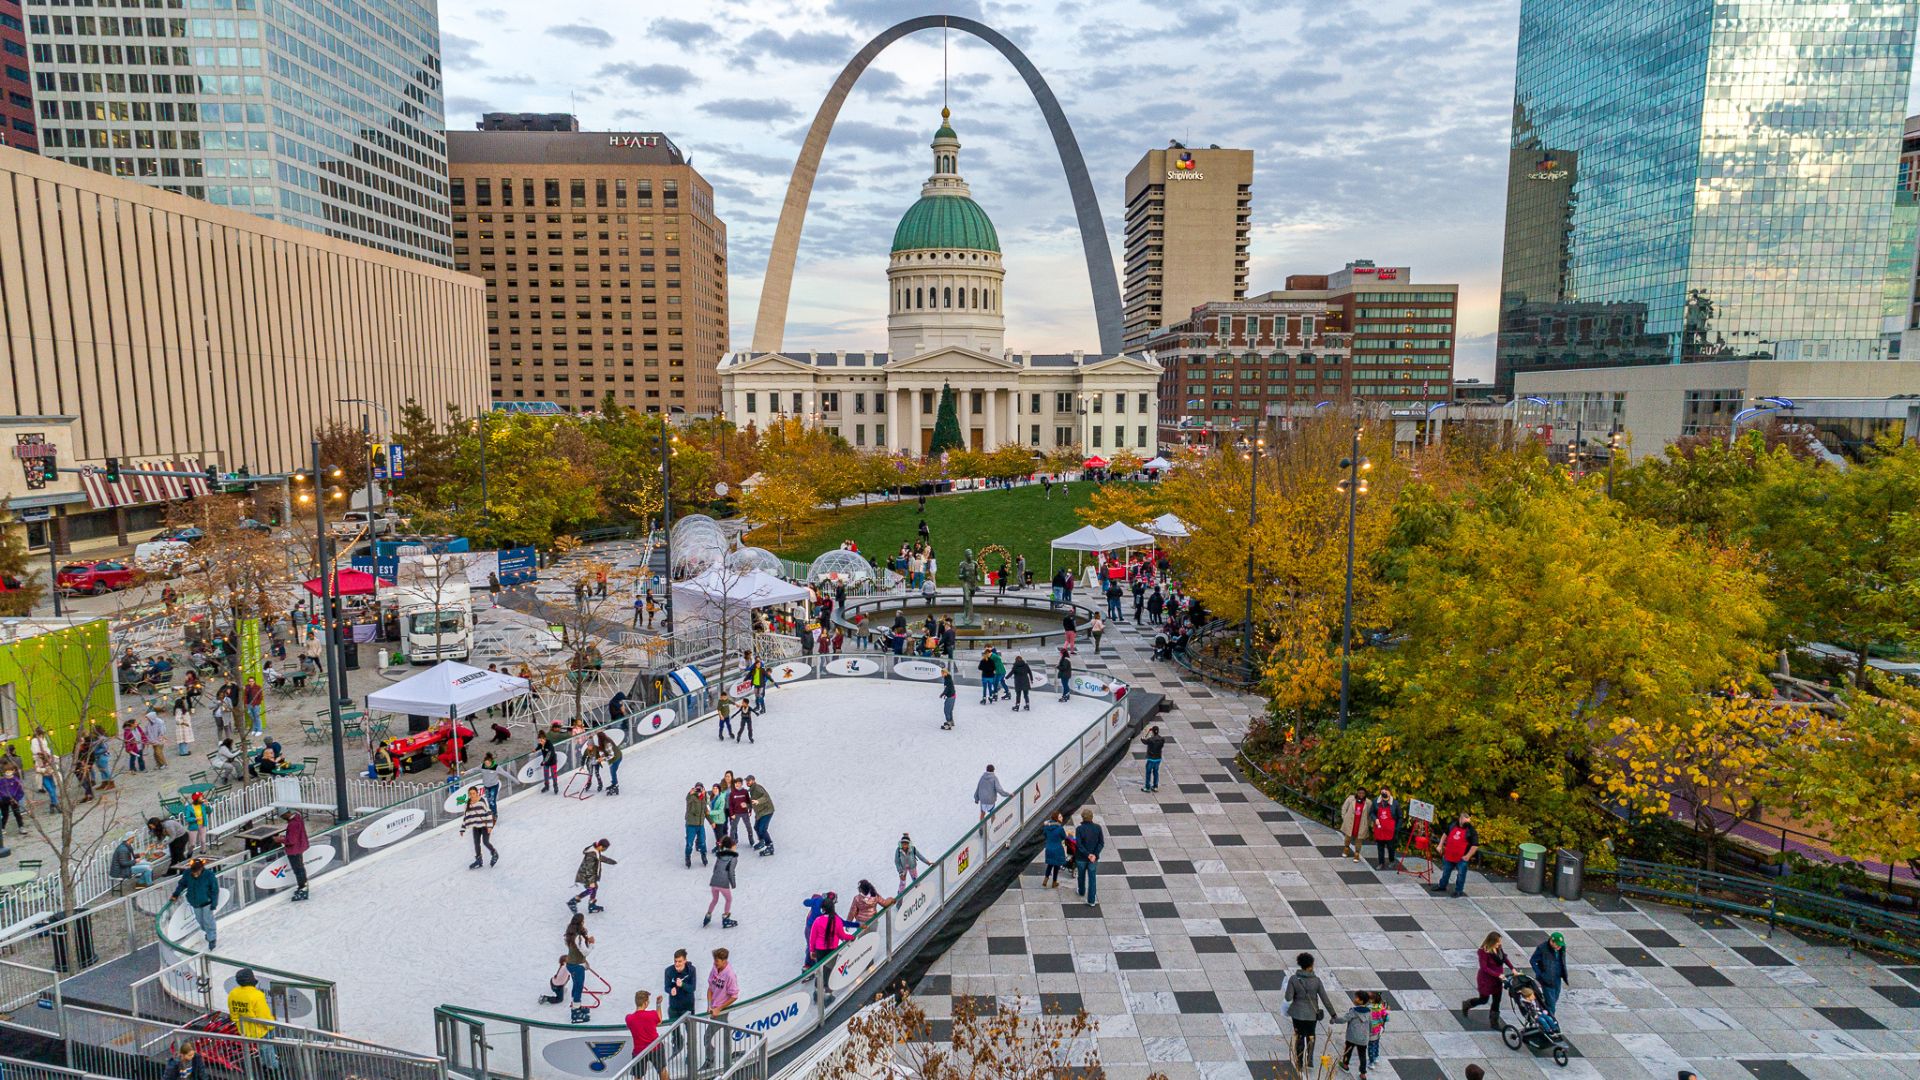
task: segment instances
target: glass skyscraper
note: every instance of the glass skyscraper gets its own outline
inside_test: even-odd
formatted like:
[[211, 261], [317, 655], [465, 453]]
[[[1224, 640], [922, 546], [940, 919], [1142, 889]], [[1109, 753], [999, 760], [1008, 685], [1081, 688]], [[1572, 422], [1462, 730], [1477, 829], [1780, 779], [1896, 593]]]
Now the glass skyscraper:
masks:
[[1897, 234], [1895, 194], [1919, 3], [1702, 0], [1523, 0], [1510, 157], [1497, 373], [1501, 388], [1511, 392], [1515, 372], [1732, 360], [1864, 361], [1884, 358], [1882, 287]]
[[26, 0], [35, 97], [43, 155], [435, 263], [452, 264], [438, 13], [435, 0]]

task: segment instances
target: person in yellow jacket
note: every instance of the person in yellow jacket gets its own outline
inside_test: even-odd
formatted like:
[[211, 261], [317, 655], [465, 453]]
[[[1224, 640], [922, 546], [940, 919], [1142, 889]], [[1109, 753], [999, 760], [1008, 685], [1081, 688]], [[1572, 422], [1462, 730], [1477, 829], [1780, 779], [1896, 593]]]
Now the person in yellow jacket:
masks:
[[[227, 1011], [241, 1036], [254, 1039], [265, 1039], [272, 1036], [276, 1026], [266, 995], [259, 989], [257, 977], [251, 968], [242, 968], [235, 975], [236, 986], [228, 993]], [[256, 1044], [261, 1064], [269, 1071], [278, 1071], [277, 1049], [266, 1041]]]

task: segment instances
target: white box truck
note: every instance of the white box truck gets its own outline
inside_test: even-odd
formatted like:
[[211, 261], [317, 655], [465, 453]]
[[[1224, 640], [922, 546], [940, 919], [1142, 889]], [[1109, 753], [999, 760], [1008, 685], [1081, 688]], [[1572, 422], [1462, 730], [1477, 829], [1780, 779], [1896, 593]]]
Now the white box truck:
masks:
[[399, 626], [402, 651], [411, 664], [428, 664], [450, 659], [464, 661], [471, 655], [473, 632], [471, 588], [459, 556], [424, 556], [403, 565], [402, 585], [380, 591], [382, 604], [393, 606]]

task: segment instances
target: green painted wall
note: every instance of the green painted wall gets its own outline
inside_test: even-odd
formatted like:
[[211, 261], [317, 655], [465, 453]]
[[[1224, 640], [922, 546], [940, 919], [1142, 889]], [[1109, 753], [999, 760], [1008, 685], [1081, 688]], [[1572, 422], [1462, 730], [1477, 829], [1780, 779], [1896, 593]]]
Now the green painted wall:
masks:
[[87, 721], [98, 721], [109, 731], [117, 730], [115, 689], [109, 626], [105, 620], [97, 620], [11, 642], [0, 642], [0, 685], [13, 685], [19, 736], [12, 741], [23, 761], [31, 762], [29, 743], [35, 723], [49, 731], [55, 750], [64, 754], [71, 749], [76, 729]]

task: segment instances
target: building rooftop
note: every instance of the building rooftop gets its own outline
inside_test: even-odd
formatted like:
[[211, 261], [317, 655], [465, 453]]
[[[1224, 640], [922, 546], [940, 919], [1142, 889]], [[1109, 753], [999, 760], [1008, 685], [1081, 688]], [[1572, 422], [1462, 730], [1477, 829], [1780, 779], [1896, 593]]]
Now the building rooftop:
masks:
[[543, 130], [446, 131], [448, 161], [455, 164], [535, 164], [539, 163], [605, 165], [653, 164], [658, 165], [688, 165], [692, 163], [665, 134], [658, 132], [557, 131]]
[[[778, 355], [791, 360], [819, 367], [844, 367], [848, 368], [883, 367], [889, 362], [889, 354], [885, 352], [834, 352], [782, 351], [778, 353], [759, 352], [731, 354], [726, 365], [731, 366], [769, 355]], [[1007, 360], [1021, 363], [1023, 356], [1025, 366], [1040, 368], [1065, 368], [1096, 363], [1109, 358], [1096, 352], [1048, 354], [1037, 353], [1023, 354], [1015, 352], [1008, 355]]]

